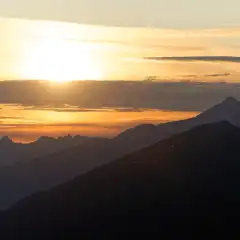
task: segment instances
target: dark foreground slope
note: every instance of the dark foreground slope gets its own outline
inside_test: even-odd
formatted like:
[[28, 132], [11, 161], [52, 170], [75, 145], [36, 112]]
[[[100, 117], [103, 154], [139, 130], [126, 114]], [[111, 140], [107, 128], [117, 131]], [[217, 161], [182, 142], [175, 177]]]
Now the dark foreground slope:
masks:
[[159, 143], [98, 168], [65, 184], [46, 192], [40, 193], [21, 201], [2, 216], [2, 234], [6, 234], [3, 230], [7, 228], [7, 233], [12, 233], [19, 237], [22, 232], [39, 236], [48, 236], [50, 240], [55, 236], [66, 236], [63, 234], [84, 233], [92, 233], [99, 234], [105, 231], [134, 232], [152, 231], [177, 233], [179, 229], [189, 232], [200, 231], [206, 227], [219, 232], [223, 230], [230, 231], [234, 230], [235, 225], [240, 214], [240, 163], [239, 158], [240, 130], [227, 122], [220, 122], [199, 127]]

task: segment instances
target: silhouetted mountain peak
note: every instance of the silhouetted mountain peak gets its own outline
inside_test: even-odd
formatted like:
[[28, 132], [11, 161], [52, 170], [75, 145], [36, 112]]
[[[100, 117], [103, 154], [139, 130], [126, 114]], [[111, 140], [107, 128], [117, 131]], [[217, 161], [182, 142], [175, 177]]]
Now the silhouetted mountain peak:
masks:
[[3, 136], [0, 141], [0, 143], [8, 144], [12, 144], [14, 142], [7, 136]]
[[233, 97], [229, 97], [225, 99], [221, 104], [223, 106], [236, 106], [240, 107], [240, 102], [236, 99]]
[[221, 113], [228, 113], [223, 111], [231, 111], [240, 112], [240, 102], [236, 99], [232, 97], [229, 97], [225, 99], [225, 100], [211, 108], [208, 110], [215, 109], [217, 108], [220, 112], [220, 110], [224, 112]]
[[198, 116], [196, 117], [200, 120], [204, 120], [206, 124], [208, 122], [213, 122], [225, 120], [230, 121], [236, 116], [240, 114], [240, 102], [234, 98], [232, 97], [228, 97], [222, 102], [218, 104], [207, 110]]
[[73, 138], [76, 138], [70, 135], [68, 135], [66, 136], [62, 136], [57, 139], [64, 141], [75, 139]]
[[54, 138], [46, 136], [42, 136], [38, 138], [37, 142], [40, 142], [47, 141], [56, 140]]

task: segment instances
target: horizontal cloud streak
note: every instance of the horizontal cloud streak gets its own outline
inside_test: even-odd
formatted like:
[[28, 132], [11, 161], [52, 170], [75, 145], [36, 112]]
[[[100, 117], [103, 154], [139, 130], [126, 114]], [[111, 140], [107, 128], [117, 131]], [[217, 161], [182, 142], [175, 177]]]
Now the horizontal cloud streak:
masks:
[[212, 78], [219, 77], [225, 77], [233, 75], [230, 73], [225, 72], [227, 73], [215, 73], [202, 75], [198, 74], [200, 75], [196, 74], [192, 74], [182, 75], [181, 77], [191, 78], [195, 78], [208, 77]]
[[232, 74], [228, 73], [222, 73], [224, 74], [220, 73], [215, 73], [217, 74], [209, 74], [204, 76], [207, 77], [218, 77], [225, 76], [229, 76]]
[[[77, 108], [71, 109], [71, 107], [57, 108], [44, 106], [42, 107], [37, 106], [23, 107], [24, 105], [18, 105], [18, 107], [22, 107], [21, 109], [24, 110], [28, 110], [33, 111], [31, 110], [44, 111], [65, 112], [73, 113], [90, 112], [135, 112], [154, 111], [161, 111], [160, 109], [144, 108], [134, 108], [130, 107], [114, 108], [107, 107], [97, 108]], [[1, 120], [1, 116], [0, 118]]]
[[124, 39], [120, 40], [109, 40], [105, 39], [101, 40], [85, 39], [66, 38], [62, 38], [67, 41], [71, 41], [81, 43], [91, 44], [104, 45], [118, 45], [127, 47], [142, 48], [147, 48], [162, 49], [174, 51], [203, 51], [207, 49], [205, 48], [207, 47], [198, 45], [194, 46], [188, 45], [184, 45], [176, 43], [175, 45], [163, 44], [159, 44], [157, 43], [159, 39], [154, 39], [154, 41], [148, 40], [150, 39], [141, 38], [136, 41], [137, 40], [128, 40]]
[[[133, 111], [137, 112], [141, 109], [155, 109], [181, 111], [201, 111], [221, 100], [229, 96], [240, 97], [240, 83], [221, 83], [216, 74], [226, 74], [222, 71], [212, 71], [210, 72], [201, 72], [200, 74], [180, 75], [182, 80], [195, 79], [195, 82], [164, 81], [160, 82], [114, 81], [81, 81], [68, 84], [67, 89], [59, 91], [59, 89], [50, 87], [48, 83], [35, 81], [16, 81], [0, 82], [0, 100], [2, 111], [4, 116], [9, 116], [8, 109], [10, 107], [17, 110], [23, 111], [27, 110], [32, 111], [42, 110], [60, 112], [77, 113], [86, 112], [90, 114], [94, 114], [94, 112], [106, 112], [115, 113], [121, 111], [126, 112]], [[212, 83], [207, 83], [203, 81], [207, 78], [212, 79]], [[212, 77], [205, 75], [215, 74], [215, 77]], [[83, 88], [86, 93], [80, 95]]]
[[11, 119], [15, 120], [16, 119], [22, 119], [20, 120], [25, 119], [23, 117], [9, 116], [0, 116], [0, 120], [2, 120], [7, 119], [7, 120]]
[[236, 63], [240, 63], [240, 57], [236, 56], [180, 56], [176, 57], [147, 57], [143, 58], [146, 60], [163, 61], [178, 61], [191, 62], [195, 61], [208, 62], [227, 62]]

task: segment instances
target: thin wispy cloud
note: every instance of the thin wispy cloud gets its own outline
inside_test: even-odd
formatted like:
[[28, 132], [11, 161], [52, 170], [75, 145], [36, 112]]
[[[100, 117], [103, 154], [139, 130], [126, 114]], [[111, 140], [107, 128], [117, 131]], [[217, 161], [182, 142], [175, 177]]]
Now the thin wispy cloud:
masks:
[[240, 57], [234, 56], [179, 56], [175, 57], [147, 57], [143, 58], [146, 60], [161, 61], [172, 61], [189, 62], [199, 61], [202, 62], [225, 62], [236, 63], [240, 63]]
[[24, 107], [20, 108], [23, 110], [34, 111], [32, 110], [39, 111], [46, 111], [63, 112], [67, 112], [71, 113], [78, 112], [106, 112], [113, 111], [113, 109], [103, 108], [75, 108], [67, 107], [61, 108], [49, 107], [41, 106], [43, 107], [35, 106], [26, 106], [28, 107]]
[[14, 120], [16, 119], [19, 120], [17, 119], [22, 120], [25, 119], [23, 117], [11, 116], [0, 116], [0, 120]]
[[[19, 110], [19, 108], [24, 111], [24, 110], [31, 111], [49, 111], [63, 113], [75, 113], [98, 112], [104, 112], [108, 113], [115, 112], [135, 112], [158, 111], [162, 111], [161, 109], [145, 108], [124, 107], [118, 107], [120, 108], [114, 107], [116, 108], [112, 107], [92, 108], [76, 108], [72, 109], [71, 106], [66, 107], [62, 108], [48, 107], [31, 106], [27, 106], [23, 107], [23, 105], [19, 105], [17, 110]], [[18, 117], [13, 117], [13, 119], [18, 119]], [[10, 119], [7, 117], [3, 117], [3, 119], [5, 118]], [[2, 118], [1, 116], [0, 119]]]
[[[47, 111], [72, 113], [91, 112], [134, 112], [153, 111], [158, 111], [159, 109], [140, 108], [125, 107], [115, 108], [108, 107], [94, 108], [81, 108], [83, 107], [75, 108], [71, 108], [71, 106], [64, 107], [62, 108], [49, 107], [41, 106], [43, 107], [35, 106], [29, 106], [19, 105], [17, 111], [20, 107], [22, 111], [23, 110], [26, 110], [31, 111], [35, 110], [40, 111]], [[8, 118], [7, 116], [6, 118]], [[17, 117], [16, 118], [17, 120]]]
[[233, 74], [229, 73], [225, 72], [227, 73], [220, 73], [204, 74], [200, 75], [202, 74], [193, 74], [181, 75], [181, 77], [188, 78], [195, 78], [208, 77], [212, 78], [223, 77], [231, 76]]
[[229, 76], [232, 74], [230, 73], [213, 73], [215, 74], [211, 74], [203, 75], [206, 77], [216, 77]]
[[186, 45], [179, 44], [173, 45], [165, 44], [161, 44], [155, 43], [159, 40], [150, 41], [147, 39], [138, 39], [138, 41], [127, 40], [109, 40], [105, 39], [101, 40], [85, 39], [67, 38], [62, 38], [66, 41], [71, 41], [81, 43], [93, 44], [102, 45], [116, 45], [124, 47], [144, 48], [153, 48], [169, 50], [174, 51], [202, 51], [206, 50], [206, 47], [197, 45], [195, 46], [191, 46], [190, 44]]

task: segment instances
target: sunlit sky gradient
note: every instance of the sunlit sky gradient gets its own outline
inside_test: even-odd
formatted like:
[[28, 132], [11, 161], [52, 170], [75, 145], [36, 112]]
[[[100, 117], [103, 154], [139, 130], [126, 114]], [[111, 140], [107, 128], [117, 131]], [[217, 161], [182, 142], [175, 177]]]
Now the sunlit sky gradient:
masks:
[[142, 80], [147, 76], [156, 76], [160, 79], [174, 80], [179, 79], [213, 81], [218, 80], [239, 81], [239, 62], [227, 61], [223, 62], [213, 61], [180, 61], [175, 59], [166, 61], [147, 60], [146, 58], [180, 56], [240, 56], [240, 28], [199, 29], [195, 30], [186, 29], [178, 30], [150, 28], [110, 27], [83, 25], [71, 23], [25, 20], [0, 18], [0, 30], [3, 34], [0, 39], [0, 59], [1, 63], [0, 74], [0, 79], [43, 79], [60, 81], [73, 80], [103, 80], [107, 79], [114, 80]]
[[[43, 135], [56, 136], [70, 133], [74, 134], [111, 136], [129, 127], [142, 123], [157, 123], [195, 116], [198, 111], [175, 111], [171, 108], [175, 106], [177, 101], [184, 108], [204, 86], [196, 82], [240, 82], [240, 0], [204, 0], [200, 1], [188, 0], [130, 0], [43, 0], [39, 1], [29, 0], [0, 0], [0, 80], [52, 80], [53, 86], [45, 92], [58, 92], [59, 85], [63, 92], [67, 93], [67, 88], [62, 84], [55, 84], [75, 80], [134, 80], [139, 81], [152, 79], [164, 82], [175, 81], [170, 92], [176, 87], [175, 95], [171, 93], [171, 98], [168, 105], [172, 111], [163, 111], [160, 107], [156, 110], [150, 108], [139, 112], [130, 104], [136, 104], [127, 94], [125, 98], [128, 107], [133, 107], [133, 111], [116, 110], [116, 106], [112, 104], [117, 96], [113, 96], [111, 91], [101, 93], [109, 97], [107, 102], [97, 102], [102, 107], [89, 111], [79, 103], [78, 107], [86, 110], [71, 110], [69, 106], [61, 110], [41, 108], [25, 109], [45, 97], [32, 94], [31, 88], [28, 95], [22, 94], [29, 88], [23, 84], [22, 93], [18, 88], [16, 82], [3, 82], [13, 84], [11, 88], [16, 90], [9, 101], [0, 102], [5, 104], [23, 102], [27, 101], [29, 105], [21, 109], [21, 106], [2, 105], [0, 117], [0, 135], [8, 135], [17, 141], [27, 142]], [[83, 88], [77, 98], [88, 105], [94, 104], [92, 100], [95, 96], [91, 88], [87, 93]], [[225, 96], [228, 92], [228, 84], [214, 86], [210, 85], [206, 89], [215, 89]], [[186, 90], [178, 96], [179, 81], [184, 82], [186, 89], [193, 83], [197, 85], [191, 90]], [[7, 86], [2, 85], [0, 90], [3, 96], [8, 96]], [[152, 106], [156, 105], [156, 99], [150, 97], [146, 98]], [[104, 89], [105, 82], [95, 86], [95, 90]], [[101, 111], [106, 103], [111, 103], [108, 111]], [[131, 83], [129, 88], [134, 92], [137, 88]], [[147, 83], [143, 88], [147, 95], [149, 87]], [[142, 105], [146, 105], [146, 99], [142, 98]], [[120, 95], [115, 93], [120, 98], [115, 102], [122, 101]], [[213, 92], [208, 99], [215, 96]], [[236, 92], [233, 86], [231, 91]]]
[[29, 142], [34, 141], [41, 136], [49, 135], [53, 137], [62, 136], [70, 134], [76, 135], [99, 136], [111, 137], [116, 135], [120, 132], [134, 126], [145, 123], [152, 123], [157, 124], [175, 120], [183, 119], [195, 116], [199, 113], [195, 112], [164, 111], [155, 109], [148, 109], [134, 112], [122, 111], [118, 111], [115, 109], [91, 109], [82, 111], [75, 107], [71, 107], [59, 109], [46, 108], [25, 107], [18, 105], [6, 105], [0, 104], [1, 111], [0, 116], [1, 125], [0, 126], [0, 131], [1, 135], [7, 135], [15, 141], [18, 142]]
[[189, 61], [145, 61], [147, 57], [224, 56], [240, 56], [240, 17], [239, 13], [240, 5], [239, 0], [204, 0], [200, 1], [184, 0], [150, 0], [146, 1], [140, 0], [54, 0], [43, 0], [39, 1], [25, 0], [0, 0], [0, 16], [7, 17], [75, 22], [74, 24], [20, 20], [11, 20], [4, 18], [0, 19], [0, 30], [2, 34], [0, 41], [1, 64], [0, 79], [49, 79], [58, 81], [92, 79], [98, 80], [102, 79], [141, 80], [150, 75], [163, 79], [182, 79], [214, 81], [217, 76], [219, 80], [234, 81], [239, 81], [239, 62], [233, 62]]

